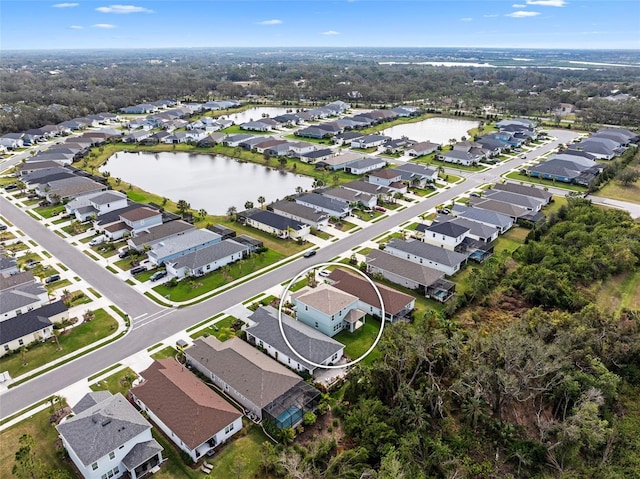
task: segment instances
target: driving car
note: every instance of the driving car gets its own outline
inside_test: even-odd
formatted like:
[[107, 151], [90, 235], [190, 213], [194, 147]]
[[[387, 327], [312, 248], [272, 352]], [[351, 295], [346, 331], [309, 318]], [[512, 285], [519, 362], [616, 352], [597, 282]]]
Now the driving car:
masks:
[[304, 253], [303, 257], [305, 258], [309, 258], [316, 255], [316, 251], [315, 250], [311, 250]]

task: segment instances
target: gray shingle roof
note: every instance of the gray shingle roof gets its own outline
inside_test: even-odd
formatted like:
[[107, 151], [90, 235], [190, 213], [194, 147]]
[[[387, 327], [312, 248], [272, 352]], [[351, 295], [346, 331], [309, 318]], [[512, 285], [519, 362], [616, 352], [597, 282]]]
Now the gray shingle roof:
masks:
[[114, 191], [109, 191], [98, 195], [91, 198], [91, 202], [95, 204], [106, 204], [126, 198], [126, 196], [122, 193]]
[[84, 465], [88, 466], [151, 427], [149, 423], [121, 394], [117, 393], [60, 424], [56, 428]]
[[52, 325], [49, 318], [68, 310], [67, 306], [61, 301], [57, 301], [52, 303], [14, 317], [0, 322], [0, 345], [5, 344]]
[[157, 258], [163, 258], [172, 254], [187, 250], [187, 249], [197, 247], [222, 236], [205, 229], [192, 229], [165, 239], [162, 241], [154, 244], [151, 251]]
[[197, 339], [193, 346], [185, 350], [187, 357], [192, 358], [201, 364], [227, 384], [256, 405], [263, 408], [301, 382], [302, 378], [295, 373], [239, 338], [233, 338], [223, 342], [218, 341], [214, 336]]
[[416, 282], [427, 287], [444, 277], [444, 273], [440, 271], [405, 259], [380, 250], [372, 249], [366, 257], [366, 263], [383, 270]]
[[508, 182], [503, 184], [502, 183], [498, 183], [493, 186], [494, 190], [508, 191], [514, 193], [529, 196], [535, 198], [539, 198], [545, 200], [549, 200], [553, 195], [549, 192], [543, 189], [530, 186], [522, 185], [517, 184]]
[[170, 236], [189, 230], [194, 229], [194, 226], [182, 220], [176, 220], [174, 221], [170, 221], [151, 228], [147, 231], [137, 233], [135, 237], [129, 239], [134, 245], [139, 246], [146, 244], [152, 244]]
[[469, 228], [463, 226], [455, 223], [449, 222], [442, 223], [435, 223], [425, 229], [425, 233], [430, 232], [447, 236], [449, 237], [456, 238], [465, 234], [469, 231]]
[[514, 218], [518, 218], [524, 215], [528, 214], [528, 209], [506, 202], [493, 199], [487, 199], [471, 197], [470, 201], [473, 207], [492, 211], [510, 216]]
[[[24, 282], [8, 288], [3, 288], [0, 292], [0, 314], [4, 314], [38, 302], [41, 298], [38, 298], [46, 292], [41, 283], [37, 283], [32, 279], [28, 282]], [[22, 276], [17, 274], [11, 277]]]
[[378, 195], [384, 195], [388, 194], [392, 191], [387, 187], [366, 182], [359, 180], [349, 182], [342, 185], [342, 187], [353, 190], [357, 191], [361, 191], [369, 194]]
[[326, 197], [316, 193], [311, 193], [309, 194], [303, 195], [296, 199], [296, 202], [301, 202], [321, 208], [327, 209], [335, 212], [342, 213], [349, 210], [349, 204], [345, 201], [335, 199]]
[[499, 201], [510, 203], [514, 205], [521, 206], [527, 208], [536, 209], [546, 202], [544, 200], [506, 191], [502, 191], [490, 189], [484, 192], [485, 197]]
[[[283, 313], [282, 318], [283, 326], [287, 339], [298, 353], [316, 363], [322, 363], [345, 347], [342, 344], [303, 323]], [[248, 318], [258, 324], [246, 329], [255, 337], [272, 346], [277, 350], [310, 369], [315, 367], [299, 358], [288, 346], [282, 336], [278, 323], [278, 311], [270, 306], [259, 308]]]
[[[498, 230], [496, 227], [491, 226], [464, 218], [445, 215], [438, 215], [434, 221], [439, 223], [446, 222], [451, 222], [460, 225], [469, 229], [469, 234], [482, 238], [489, 238], [496, 234]], [[420, 224], [416, 230], [420, 231]]]
[[152, 440], [136, 444], [127, 455], [123, 458], [122, 462], [127, 469], [131, 471], [156, 455], [164, 449], [154, 438]]
[[394, 170], [402, 172], [407, 172], [424, 176], [431, 177], [436, 174], [436, 170], [422, 165], [411, 163], [405, 163], [395, 167]]
[[456, 216], [462, 217], [470, 220], [492, 225], [502, 228], [507, 227], [513, 223], [512, 219], [509, 216], [492, 211], [481, 209], [468, 207], [461, 205], [454, 205], [453, 211]]
[[406, 240], [393, 239], [387, 244], [387, 249], [395, 249], [399, 251], [411, 254], [441, 264], [452, 267], [457, 265], [463, 262], [467, 259], [467, 255], [448, 250], [444, 248], [425, 243], [417, 240]]
[[385, 159], [374, 157], [367, 157], [369, 158], [362, 159], [348, 165], [349, 169], [356, 169], [367, 168], [371, 166], [375, 166], [379, 165], [380, 168], [384, 167], [387, 163]]
[[255, 221], [272, 227], [282, 231], [292, 228], [295, 230], [302, 230], [308, 226], [296, 220], [279, 215], [270, 211], [262, 210], [250, 215], [249, 218]]
[[248, 251], [248, 247], [229, 239], [208, 246], [183, 256], [173, 261], [176, 268], [186, 267], [193, 270], [240, 252]]
[[334, 188], [324, 191], [321, 193], [323, 196], [336, 198], [350, 203], [354, 203], [359, 202], [368, 203], [374, 196], [367, 193], [351, 190], [344, 188], [339, 188]]
[[106, 399], [111, 397], [112, 395], [109, 391], [103, 390], [98, 391], [93, 391], [89, 393], [82, 397], [80, 401], [73, 407], [73, 411], [76, 415], [92, 407]]
[[284, 200], [272, 204], [270, 207], [275, 212], [281, 211], [313, 222], [321, 221], [327, 218], [327, 214], [325, 213], [319, 212], [307, 206], [299, 204], [294, 201], [288, 201]]

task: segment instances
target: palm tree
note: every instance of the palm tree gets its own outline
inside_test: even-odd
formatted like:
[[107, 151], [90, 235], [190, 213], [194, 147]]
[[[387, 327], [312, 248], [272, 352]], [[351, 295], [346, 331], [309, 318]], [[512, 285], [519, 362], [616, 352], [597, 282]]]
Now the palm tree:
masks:
[[304, 191], [303, 187], [299, 186], [297, 186], [295, 190], [297, 194], [302, 194]]
[[205, 219], [206, 215], [207, 217], [207, 212], [206, 210], [201, 208], [198, 212], [198, 213], [201, 218], [201, 219]]
[[254, 203], [251, 201], [246, 201], [244, 205], [245, 209], [250, 209], [254, 208]]
[[191, 208], [190, 203], [189, 203], [185, 200], [179, 200], [177, 204], [177, 207], [178, 211], [182, 214], [183, 218], [185, 214]]
[[237, 213], [237, 208], [234, 206], [230, 206], [227, 210], [227, 215], [229, 218], [229, 220], [233, 220], [233, 219]]
[[263, 196], [259, 196], [257, 199], [258, 203], [260, 203], [261, 207], [262, 209], [263, 207], [263, 206], [266, 201], [265, 197]]

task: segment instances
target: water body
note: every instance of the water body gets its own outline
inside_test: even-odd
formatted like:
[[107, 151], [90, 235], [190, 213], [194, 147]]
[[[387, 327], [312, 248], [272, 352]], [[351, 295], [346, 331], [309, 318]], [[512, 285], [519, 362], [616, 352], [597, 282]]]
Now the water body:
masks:
[[258, 207], [257, 197], [263, 196], [268, 203], [295, 193], [298, 186], [306, 190], [310, 189], [313, 182], [313, 178], [275, 170], [252, 163], [243, 163], [231, 158], [219, 155], [194, 154], [182, 152], [176, 153], [146, 153], [119, 152], [109, 158], [99, 171], [109, 171], [112, 177], [121, 178], [123, 182], [131, 183], [143, 189], [174, 201], [186, 200], [194, 210], [205, 209], [209, 214], [225, 215], [229, 207], [235, 206], [239, 211], [243, 210], [246, 201], [252, 201]]
[[[265, 115], [269, 117], [275, 117], [287, 113], [288, 108], [272, 107], [257, 107], [246, 110], [242, 112], [225, 115], [221, 118], [232, 120], [235, 124], [239, 124], [251, 121], [256, 121], [260, 119]], [[293, 112], [295, 112], [294, 108]]]
[[464, 120], [445, 118], [430, 118], [419, 122], [393, 126], [382, 131], [382, 134], [395, 138], [399, 138], [405, 136], [411, 139], [419, 142], [430, 141], [435, 143], [444, 144], [448, 143], [450, 139], [454, 138], [459, 141], [462, 136], [469, 137], [468, 130], [479, 126], [479, 121]]

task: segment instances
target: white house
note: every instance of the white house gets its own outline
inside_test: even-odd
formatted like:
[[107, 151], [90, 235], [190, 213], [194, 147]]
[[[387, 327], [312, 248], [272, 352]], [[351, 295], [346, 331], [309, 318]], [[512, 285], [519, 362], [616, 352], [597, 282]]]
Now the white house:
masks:
[[107, 391], [98, 391], [86, 394], [73, 408], [74, 415], [67, 418], [57, 426], [58, 433], [69, 456], [84, 479], [101, 479], [118, 478], [128, 473], [131, 479], [136, 479], [150, 472], [156, 471], [163, 460], [162, 455], [163, 448], [152, 436], [150, 423], [119, 393], [113, 395]]
[[413, 145], [406, 151], [409, 156], [418, 157], [426, 155], [434, 152], [438, 150], [441, 145], [434, 143], [428, 142], [423, 142], [417, 143]]
[[425, 229], [424, 231], [423, 242], [442, 247], [451, 251], [456, 251], [470, 230], [471, 229], [458, 224], [450, 222], [446, 222], [442, 223], [435, 223]]
[[295, 220], [288, 217], [282, 216], [273, 212], [263, 210], [255, 213], [246, 218], [246, 224], [262, 231], [265, 231], [282, 239], [291, 238], [295, 239], [300, 238], [305, 238], [310, 232], [310, 225]]
[[53, 332], [53, 323], [59, 322], [68, 317], [68, 307], [61, 301], [57, 301], [38, 308], [30, 310], [22, 314], [14, 316], [8, 319], [3, 319], [0, 323], [0, 357], [12, 351], [18, 350], [33, 343], [44, 341], [52, 336]]
[[320, 230], [326, 229], [328, 225], [329, 216], [326, 214], [304, 205], [299, 204], [293, 201], [289, 201], [283, 200], [270, 205], [269, 209], [275, 213], [280, 215], [309, 225], [313, 228]]
[[360, 175], [383, 168], [388, 164], [385, 159], [378, 157], [367, 157], [367, 158], [351, 163], [345, 167], [345, 171], [352, 174]]
[[171, 261], [166, 262], [166, 269], [168, 273], [178, 278], [182, 278], [186, 276], [201, 276], [246, 257], [249, 253], [249, 247], [239, 243], [231, 239], [228, 239], [212, 244], [177, 258]]
[[120, 215], [121, 221], [131, 228], [134, 234], [139, 231], [146, 230], [155, 226], [162, 224], [162, 214], [160, 211], [147, 207], [141, 207], [126, 212]]
[[[313, 374], [317, 371], [317, 367], [298, 357], [285, 342], [279, 328], [278, 321], [278, 311], [270, 306], [258, 308], [248, 319], [254, 324], [245, 330], [247, 341], [260, 348], [279, 362], [292, 369]], [[345, 346], [303, 323], [292, 318], [286, 314], [282, 314], [282, 323], [287, 339], [299, 354], [318, 364], [331, 365], [342, 359]]]
[[210, 388], [189, 370], [172, 358], [153, 361], [151, 366], [140, 374], [143, 381], [130, 390], [135, 403], [143, 410], [160, 430], [195, 462], [231, 437], [242, 429], [242, 413]]
[[385, 248], [386, 252], [414, 262], [420, 264], [442, 271], [447, 275], [451, 276], [461, 269], [462, 265], [466, 263], [467, 259], [467, 255], [445, 249], [445, 248], [433, 245], [416, 240], [410, 240], [406, 241], [397, 239], [392, 239]]

